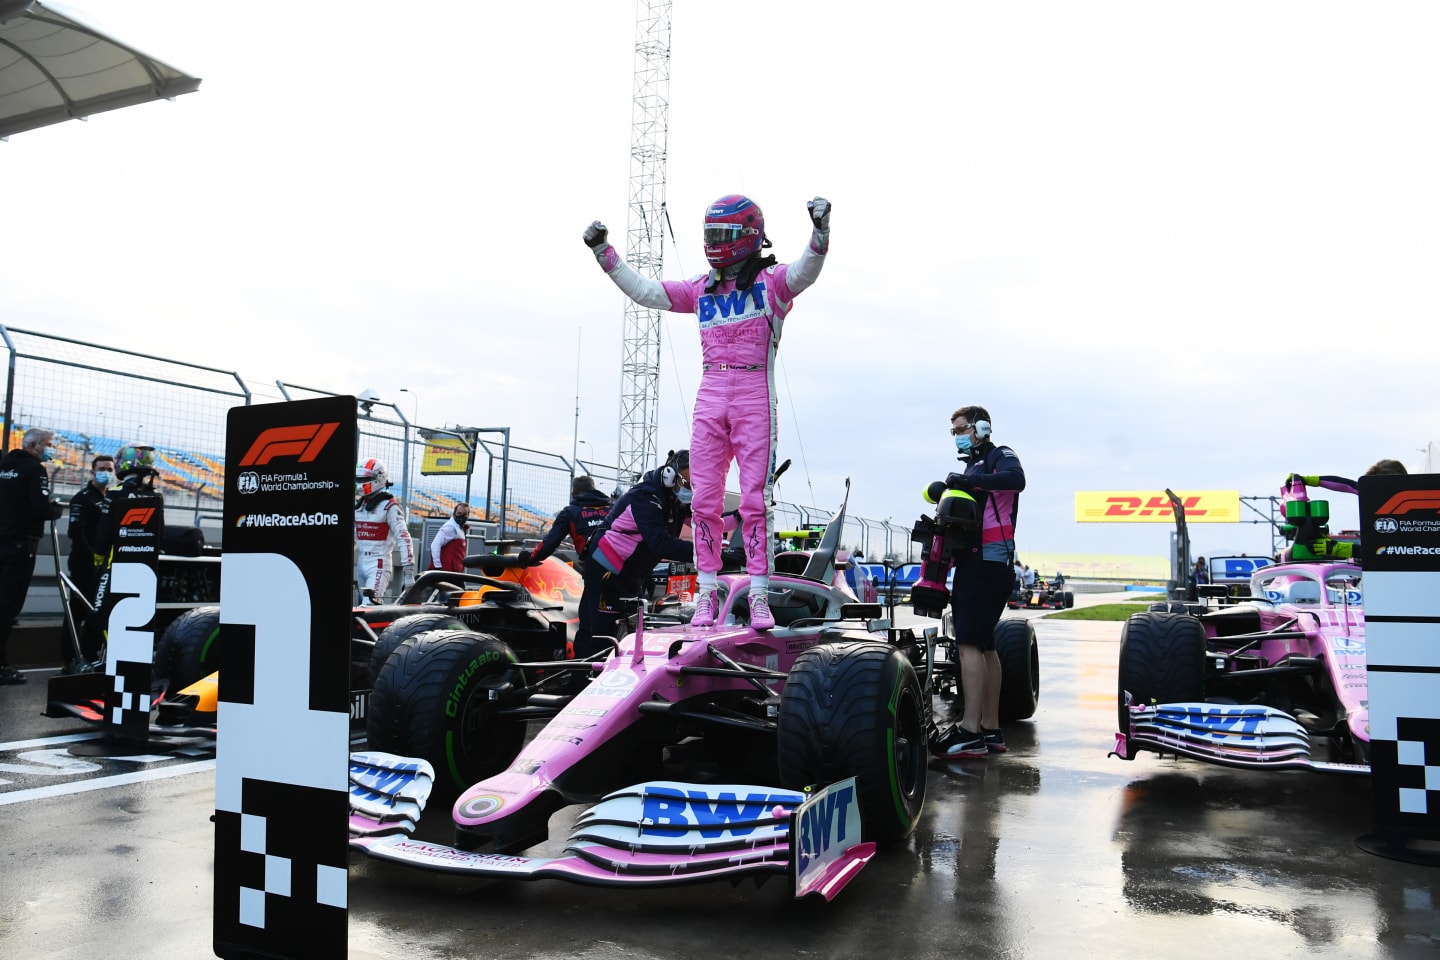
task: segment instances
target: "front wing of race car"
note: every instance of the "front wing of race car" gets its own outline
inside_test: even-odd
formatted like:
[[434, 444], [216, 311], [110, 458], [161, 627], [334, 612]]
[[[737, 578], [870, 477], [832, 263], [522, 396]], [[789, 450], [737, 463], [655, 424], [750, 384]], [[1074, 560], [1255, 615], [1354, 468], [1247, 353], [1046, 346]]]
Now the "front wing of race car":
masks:
[[1233, 767], [1253, 769], [1305, 769], [1321, 772], [1369, 775], [1369, 765], [1312, 760], [1309, 732], [1292, 716], [1270, 706], [1192, 702], [1128, 706], [1129, 732], [1117, 732], [1113, 756], [1131, 760], [1143, 750], [1174, 754]]
[[790, 874], [797, 899], [817, 894], [830, 901], [875, 853], [875, 844], [863, 841], [855, 778], [806, 793], [752, 785], [702, 785], [663, 781], [647, 782], [615, 791], [580, 815], [560, 857], [547, 858], [472, 852], [409, 838], [433, 785], [433, 771], [426, 762], [376, 753], [356, 753], [351, 756], [351, 848], [377, 858], [424, 869], [477, 876], [526, 880], [561, 879], [596, 885], [654, 885], [693, 882], [751, 874]]

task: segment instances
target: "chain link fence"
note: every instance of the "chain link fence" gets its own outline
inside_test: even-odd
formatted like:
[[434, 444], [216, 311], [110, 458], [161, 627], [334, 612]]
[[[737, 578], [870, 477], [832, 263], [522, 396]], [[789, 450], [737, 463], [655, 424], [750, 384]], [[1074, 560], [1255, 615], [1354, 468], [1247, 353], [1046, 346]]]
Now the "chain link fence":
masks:
[[114, 455], [123, 445], [138, 443], [154, 445], [160, 477], [157, 486], [180, 523], [190, 509], [196, 526], [204, 515], [218, 515], [223, 497], [223, 453], [227, 410], [251, 403], [251, 392], [237, 373], [1, 325], [0, 334], [8, 354], [4, 412], [4, 451], [19, 447], [24, 430], [37, 426], [56, 432], [52, 485], [58, 495], [72, 493], [87, 482], [90, 463], [96, 455]]
[[[113, 454], [122, 444], [140, 441], [154, 445], [170, 520], [207, 527], [207, 540], [219, 542], [223, 492], [226, 414], [232, 407], [251, 404], [253, 393], [239, 373], [0, 325], [8, 357], [3, 440], [6, 451], [19, 445], [24, 429], [39, 426], [56, 431], [54, 486], [63, 497], [85, 484], [90, 461], [96, 453]], [[620, 492], [622, 481], [619, 466], [512, 444], [509, 427], [450, 425], [435, 427], [411, 423], [398, 405], [367, 393], [357, 398], [360, 458], [380, 458], [416, 530], [422, 518], [448, 516], [459, 501], [469, 501], [478, 518], [496, 524], [500, 538], [523, 540], [544, 536], [557, 512], [568, 502], [573, 476], [591, 475], [599, 491]], [[842, 545], [875, 560], [888, 556], [910, 557], [909, 531], [885, 522], [847, 515]], [[796, 529], [829, 521], [834, 509], [778, 501], [774, 506], [776, 530]], [[324, 389], [274, 381], [285, 400], [345, 395]], [[469, 454], [469, 473], [459, 455]]]

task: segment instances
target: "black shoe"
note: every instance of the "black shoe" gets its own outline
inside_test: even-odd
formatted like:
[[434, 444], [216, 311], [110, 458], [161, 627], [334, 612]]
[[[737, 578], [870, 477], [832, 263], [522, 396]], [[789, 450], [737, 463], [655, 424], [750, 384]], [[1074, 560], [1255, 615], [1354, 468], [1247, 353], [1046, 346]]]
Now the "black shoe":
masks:
[[1003, 733], [1000, 729], [982, 729], [982, 733], [988, 752], [995, 753], [1002, 753], [1007, 751]]
[[18, 672], [4, 665], [0, 665], [0, 685], [15, 685], [27, 683], [29, 679], [25, 677]]
[[983, 734], [971, 733], [957, 723], [929, 743], [931, 752], [938, 757], [949, 759], [978, 758], [987, 756], [989, 751]]

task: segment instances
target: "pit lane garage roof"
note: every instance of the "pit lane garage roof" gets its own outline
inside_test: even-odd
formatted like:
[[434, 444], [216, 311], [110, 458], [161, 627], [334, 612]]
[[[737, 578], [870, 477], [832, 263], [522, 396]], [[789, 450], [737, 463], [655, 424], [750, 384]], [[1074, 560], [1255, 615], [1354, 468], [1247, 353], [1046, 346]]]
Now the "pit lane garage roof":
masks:
[[29, 0], [0, 0], [0, 138], [67, 120], [196, 91], [201, 81], [130, 47], [85, 22], [76, 12]]

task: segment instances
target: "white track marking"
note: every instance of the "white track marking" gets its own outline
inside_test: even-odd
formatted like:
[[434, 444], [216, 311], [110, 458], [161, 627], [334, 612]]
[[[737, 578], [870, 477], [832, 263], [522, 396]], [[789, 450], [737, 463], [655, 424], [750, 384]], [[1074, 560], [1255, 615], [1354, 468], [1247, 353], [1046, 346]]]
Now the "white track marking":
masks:
[[193, 773], [213, 772], [215, 768], [215, 759], [209, 759], [200, 761], [117, 775], [4, 793], [0, 793], [0, 807], [32, 800], [44, 799], [145, 782]]

